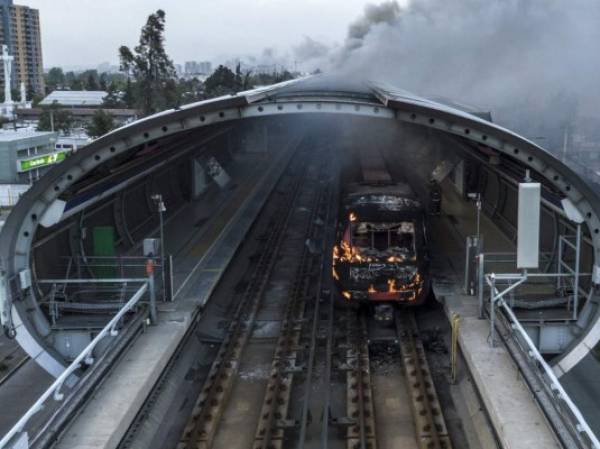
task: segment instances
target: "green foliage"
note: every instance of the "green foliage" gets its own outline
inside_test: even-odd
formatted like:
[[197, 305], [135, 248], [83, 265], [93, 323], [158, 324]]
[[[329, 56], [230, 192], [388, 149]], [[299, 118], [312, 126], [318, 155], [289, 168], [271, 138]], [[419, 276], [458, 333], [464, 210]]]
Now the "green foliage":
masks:
[[285, 70], [281, 72], [262, 73], [255, 75], [251, 80], [253, 84], [260, 85], [268, 85], [282, 82], [290, 80], [296, 78], [290, 71]]
[[239, 84], [235, 74], [228, 68], [220, 64], [215, 71], [206, 79], [204, 84], [205, 90], [205, 95], [209, 98], [217, 97], [223, 95], [234, 93], [238, 91]]
[[64, 87], [65, 83], [65, 76], [62, 69], [58, 67], [52, 67], [45, 76], [46, 88], [50, 91], [56, 90], [56, 89]]
[[95, 91], [99, 90], [99, 76], [97, 70], [86, 70], [81, 74], [79, 78], [81, 79], [84, 86], [84, 90]]
[[143, 115], [148, 115], [176, 105], [178, 101], [174, 67], [164, 48], [164, 38], [165, 14], [163, 10], [157, 10], [156, 13], [150, 15], [147, 20], [146, 25], [142, 28], [139, 43], [133, 50], [126, 46], [121, 46], [119, 52], [122, 70], [135, 79], [134, 94], [136, 105]]
[[204, 99], [204, 84], [199, 80], [195, 78], [192, 78], [188, 80], [184, 79], [180, 79], [177, 86], [179, 98], [182, 104], [186, 104], [198, 101]]
[[97, 138], [107, 133], [116, 127], [115, 126], [113, 116], [101, 109], [96, 111], [92, 117], [91, 122], [86, 126], [86, 130], [88, 135], [93, 138]]
[[124, 108], [127, 106], [123, 100], [123, 96], [120, 92], [116, 90], [113, 84], [109, 84], [107, 90], [107, 95], [103, 101], [103, 106], [107, 108]]
[[65, 109], [61, 109], [61, 105], [55, 102], [49, 107], [44, 107], [42, 112], [40, 115], [38, 123], [37, 130], [42, 131], [50, 131], [54, 128], [54, 131], [62, 131], [62, 133], [66, 135], [70, 134], [71, 129], [73, 125], [73, 117], [70, 111]]
[[250, 71], [243, 72], [239, 63], [233, 71], [221, 64], [203, 83], [197, 79], [177, 79], [172, 60], [167, 55], [164, 47], [165, 13], [161, 9], [149, 16], [146, 23], [142, 28], [138, 45], [131, 49], [126, 46], [120, 46], [119, 53], [122, 73], [115, 74], [109, 73], [98, 74], [97, 70], [88, 70], [80, 73], [68, 72], [64, 73], [60, 68], [51, 68], [46, 75], [46, 84], [49, 92], [56, 89], [77, 90], [102, 90], [108, 92], [103, 105], [106, 108], [123, 108], [138, 109], [142, 115], [147, 115], [183, 104], [238, 92], [250, 89], [257, 85], [268, 85], [292, 79], [297, 75], [288, 71], [254, 74]]
[[[108, 91], [111, 89], [114, 91], [122, 91], [126, 88], [127, 78], [124, 73], [103, 73], [99, 74], [96, 70], [88, 70], [77, 73], [70, 71], [64, 74], [61, 68], [55, 67], [49, 70], [45, 75], [46, 89], [47, 94], [55, 90], [97, 90]], [[32, 88], [28, 88], [27, 92], [32, 92]]]

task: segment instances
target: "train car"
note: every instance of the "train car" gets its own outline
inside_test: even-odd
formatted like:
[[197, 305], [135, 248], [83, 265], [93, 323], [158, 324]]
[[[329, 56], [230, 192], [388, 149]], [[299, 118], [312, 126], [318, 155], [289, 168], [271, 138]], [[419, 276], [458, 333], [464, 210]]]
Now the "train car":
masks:
[[429, 295], [430, 285], [425, 211], [411, 187], [406, 183], [393, 181], [387, 172], [380, 170], [371, 171], [366, 181], [348, 184], [343, 190], [338, 221], [336, 243], [333, 249], [333, 277], [338, 288], [341, 302], [358, 306], [367, 304], [373, 308], [376, 319], [390, 320], [395, 305], [414, 306], [422, 304]]

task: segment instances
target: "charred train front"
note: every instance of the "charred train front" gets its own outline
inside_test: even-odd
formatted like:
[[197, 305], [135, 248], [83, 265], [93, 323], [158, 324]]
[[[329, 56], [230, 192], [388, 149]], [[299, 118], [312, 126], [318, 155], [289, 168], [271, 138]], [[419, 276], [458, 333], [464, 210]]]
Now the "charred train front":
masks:
[[351, 184], [346, 188], [342, 198], [336, 243], [333, 249], [333, 276], [336, 282], [341, 296], [347, 302], [357, 304], [391, 305], [395, 303], [410, 306], [418, 305], [424, 302], [429, 293], [429, 261], [427, 253], [426, 213], [408, 183], [389, 183], [384, 184]]

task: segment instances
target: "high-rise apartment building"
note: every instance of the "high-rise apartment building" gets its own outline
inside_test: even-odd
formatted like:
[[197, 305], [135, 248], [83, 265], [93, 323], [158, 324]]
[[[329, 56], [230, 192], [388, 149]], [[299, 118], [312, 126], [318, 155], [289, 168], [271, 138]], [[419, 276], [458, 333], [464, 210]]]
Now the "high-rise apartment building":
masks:
[[[22, 81], [27, 89], [28, 95], [35, 93], [44, 94], [44, 83], [39, 13], [37, 9], [33, 9], [27, 6], [15, 5], [12, 0], [0, 0], [0, 45], [7, 45], [9, 52], [14, 58], [12, 65], [12, 87], [18, 89]], [[0, 84], [4, 86], [4, 76], [0, 71]]]
[[185, 74], [188, 75], [209, 75], [212, 71], [212, 66], [211, 62], [207, 61], [187, 61], [184, 66]]

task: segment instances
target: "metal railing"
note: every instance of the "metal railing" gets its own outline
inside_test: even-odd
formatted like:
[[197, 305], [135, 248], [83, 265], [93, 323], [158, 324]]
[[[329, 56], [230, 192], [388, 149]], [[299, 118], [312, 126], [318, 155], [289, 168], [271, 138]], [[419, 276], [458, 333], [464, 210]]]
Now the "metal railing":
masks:
[[[560, 275], [564, 271], [572, 275], [573, 279], [572, 285], [573, 297], [573, 319], [577, 319], [579, 295], [579, 280], [581, 243], [581, 225], [577, 224], [577, 233], [573, 236], [563, 235], [559, 236], [558, 251], [558, 257], [557, 270]], [[571, 267], [567, 262], [563, 260], [564, 246], [568, 247], [575, 252], [575, 256], [574, 267]], [[557, 277], [557, 289], [562, 289], [562, 277]], [[571, 240], [575, 240], [574, 244]]]
[[[578, 440], [588, 448], [600, 449], [600, 442], [577, 407], [562, 386], [551, 367], [547, 363], [510, 307], [503, 298], [506, 294], [526, 281], [528, 276], [534, 276], [534, 274], [523, 273], [522, 278], [501, 292], [496, 287], [495, 280], [500, 279], [509, 279], [505, 276], [492, 274], [484, 276], [486, 281], [490, 288], [490, 307], [491, 329], [495, 327], [494, 320], [495, 306], [502, 307], [509, 319], [511, 328], [518, 333], [518, 343], [524, 343], [523, 352], [533, 361], [533, 365], [541, 373], [539, 377], [543, 385], [555, 400], [563, 414], [566, 411], [568, 421]], [[566, 405], [566, 410], [561, 405]]]
[[[591, 273], [579, 271], [579, 263], [575, 263], [575, 269], [565, 269], [569, 266], [563, 259], [562, 252], [556, 262], [557, 272], [536, 272], [514, 273], [492, 273], [495, 280], [509, 284], [511, 288], [506, 293], [514, 294], [515, 290], [526, 282], [530, 285], [553, 285], [560, 286], [565, 280], [570, 282], [573, 287], [573, 294], [568, 297], [566, 303], [567, 309], [571, 308], [572, 312], [571, 320], [577, 320], [579, 309], [579, 294], [583, 294], [580, 284], [580, 277], [591, 277]], [[480, 319], [485, 319], [485, 276], [490, 274], [489, 265], [504, 266], [509, 265], [516, 266], [516, 254], [507, 252], [499, 253], [482, 253], [476, 255], [477, 293]], [[540, 253], [540, 259], [549, 267], [554, 266], [548, 253]], [[563, 270], [559, 269], [562, 265]]]
[[[94, 279], [88, 281], [101, 282], [113, 282], [117, 281], [136, 282], [142, 282], [142, 284], [136, 292], [119, 311], [73, 361], [42, 395], [29, 409], [0, 441], [0, 449], [6, 448], [9, 443], [15, 444], [17, 437], [21, 437], [25, 433], [24, 428], [32, 417], [42, 409], [48, 400], [52, 397], [56, 401], [62, 401], [65, 395], [60, 391], [65, 383], [70, 381], [71, 376], [75, 376], [75, 372], [81, 368], [83, 364], [90, 365], [94, 363], [93, 351], [104, 338], [109, 335], [113, 337], [117, 336], [119, 332], [117, 328], [122, 318], [138, 304], [146, 292], [150, 293], [151, 299], [154, 294], [153, 287], [152, 277], [149, 278], [133, 279]], [[46, 283], [59, 282], [74, 283], [83, 281], [74, 279], [66, 280], [50, 279], [41, 281]], [[28, 443], [27, 445], [18, 447], [28, 447]], [[27, 442], [27, 438], [23, 441]]]
[[152, 261], [154, 270], [156, 273], [155, 280], [157, 293], [161, 296], [163, 301], [173, 301], [173, 255], [167, 254], [163, 260], [157, 256], [150, 257], [146, 256], [129, 256], [125, 255], [111, 256], [91, 256], [87, 255], [75, 256], [66, 256], [61, 258], [65, 263], [65, 279], [88, 277], [95, 279], [102, 279], [102, 272], [108, 273], [110, 277], [128, 278], [144, 276], [148, 260]]

